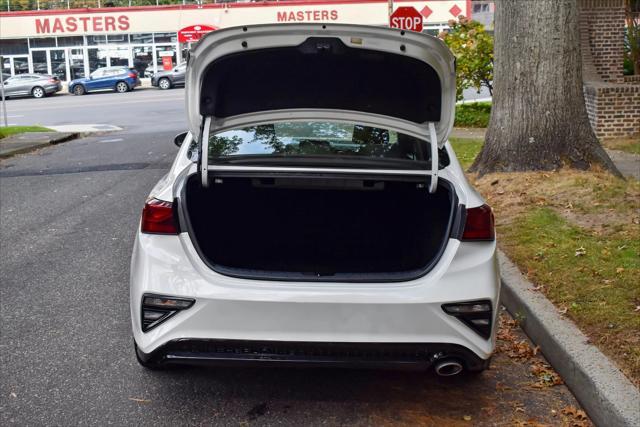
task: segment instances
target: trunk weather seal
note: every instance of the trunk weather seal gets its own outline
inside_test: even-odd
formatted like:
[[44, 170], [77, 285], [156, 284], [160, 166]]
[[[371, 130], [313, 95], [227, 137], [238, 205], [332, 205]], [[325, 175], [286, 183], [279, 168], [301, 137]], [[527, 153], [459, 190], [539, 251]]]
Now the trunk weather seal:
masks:
[[[394, 273], [343, 273], [330, 276], [314, 276], [300, 273], [242, 269], [227, 267], [213, 263], [207, 258], [195, 238], [192, 224], [187, 211], [187, 191], [189, 176], [186, 176], [180, 192], [179, 203], [180, 224], [186, 226], [180, 230], [186, 231], [199, 257], [206, 266], [215, 272], [226, 276], [243, 279], [290, 282], [336, 282], [359, 283], [384, 283], [405, 282], [421, 278], [430, 272], [441, 259], [450, 239], [456, 239], [453, 235], [455, 231], [454, 224], [458, 222], [459, 215], [458, 210], [465, 205], [458, 205], [458, 198], [452, 183], [442, 177], [438, 181], [438, 185], [446, 188], [451, 196], [450, 201], [450, 207], [451, 211], [444, 236], [436, 254], [424, 268]], [[390, 176], [370, 174], [378, 179], [386, 179]]]

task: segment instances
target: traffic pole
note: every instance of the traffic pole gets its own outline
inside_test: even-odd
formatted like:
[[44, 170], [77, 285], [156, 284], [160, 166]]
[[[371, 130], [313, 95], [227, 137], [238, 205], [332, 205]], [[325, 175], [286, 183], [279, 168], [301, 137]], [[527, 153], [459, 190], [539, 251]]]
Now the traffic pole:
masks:
[[6, 105], [5, 97], [4, 84], [4, 78], [3, 80], [4, 72], [3, 74], [4, 66], [4, 60], [3, 56], [0, 56], [0, 80], [2, 80], [2, 82], [0, 82], [0, 91], [1, 95], [2, 107], [4, 119], [4, 126], [8, 128], [8, 121]]
[[388, 0], [388, 11], [389, 19], [393, 13], [393, 0]]

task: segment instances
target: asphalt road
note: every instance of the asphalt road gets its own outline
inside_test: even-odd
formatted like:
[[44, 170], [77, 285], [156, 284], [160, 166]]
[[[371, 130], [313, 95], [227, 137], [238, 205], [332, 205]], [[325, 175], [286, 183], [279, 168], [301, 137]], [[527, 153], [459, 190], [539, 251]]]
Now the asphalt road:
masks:
[[578, 405], [564, 385], [545, 386], [531, 368], [543, 360], [529, 353], [520, 354], [527, 343], [522, 335], [503, 334], [492, 369], [478, 376], [443, 379], [432, 374], [351, 370], [183, 368], [154, 373], [138, 366], [132, 349], [128, 297], [129, 259], [138, 219], [146, 194], [167, 169], [176, 151], [172, 137], [184, 128], [183, 89], [166, 92], [148, 90], [125, 94], [106, 94], [77, 97], [66, 96], [42, 100], [11, 100], [10, 112], [18, 123], [66, 124], [75, 123], [100, 123], [120, 125], [124, 131], [69, 142], [2, 161], [0, 172], [0, 425], [283, 425], [512, 425], [530, 420], [548, 424], [566, 424], [574, 415], [564, 415], [562, 409]]

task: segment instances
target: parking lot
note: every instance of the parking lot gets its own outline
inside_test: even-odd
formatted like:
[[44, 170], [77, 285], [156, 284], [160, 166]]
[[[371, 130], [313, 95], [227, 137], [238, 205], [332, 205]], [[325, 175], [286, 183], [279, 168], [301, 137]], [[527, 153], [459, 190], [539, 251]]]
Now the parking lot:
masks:
[[0, 421], [4, 425], [80, 424], [155, 425], [464, 425], [587, 424], [569, 390], [543, 365], [540, 355], [526, 343], [524, 336], [509, 325], [500, 334], [499, 350], [489, 371], [475, 377], [438, 378], [435, 374], [356, 370], [225, 368], [184, 368], [155, 373], [139, 367], [133, 354], [128, 301], [128, 272], [133, 239], [145, 197], [157, 180], [167, 171], [176, 152], [172, 137], [186, 127], [183, 89], [164, 91], [145, 88], [124, 94], [59, 95], [44, 99], [17, 99], [7, 101], [10, 124], [109, 124], [121, 127], [123, 131], [81, 139], [2, 161], [0, 169], [1, 291], [0, 321], [2, 325]]

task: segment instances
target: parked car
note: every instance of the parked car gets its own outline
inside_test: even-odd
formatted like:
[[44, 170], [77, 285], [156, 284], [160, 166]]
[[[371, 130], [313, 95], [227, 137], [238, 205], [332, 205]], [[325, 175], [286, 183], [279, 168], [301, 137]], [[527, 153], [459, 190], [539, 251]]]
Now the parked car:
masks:
[[69, 92], [75, 95], [83, 95], [88, 92], [106, 90], [112, 90], [121, 93], [130, 91], [141, 84], [136, 70], [121, 66], [111, 67], [100, 68], [91, 73], [89, 77], [81, 78], [73, 80], [69, 83]]
[[184, 64], [179, 65], [168, 71], [161, 71], [152, 75], [151, 80], [152, 86], [158, 87], [164, 90], [169, 89], [176, 86], [184, 86], [185, 80], [186, 63], [182, 63]]
[[7, 78], [4, 82], [4, 91], [6, 97], [23, 96], [31, 96], [35, 98], [41, 98], [53, 94], [62, 90], [62, 85], [57, 76], [38, 74], [20, 74]]
[[180, 149], [169, 173], [156, 184], [145, 203], [131, 259], [130, 307], [136, 355], [143, 367], [156, 368], [178, 363], [246, 363], [341, 366], [433, 368], [441, 376], [485, 370], [494, 349], [500, 288], [492, 210], [469, 184], [447, 139], [453, 126], [456, 96], [455, 58], [440, 39], [424, 34], [387, 28], [350, 25], [299, 24], [294, 26], [264, 25], [218, 30], [202, 38], [191, 52], [187, 71], [186, 107], [189, 130], [174, 139]]

